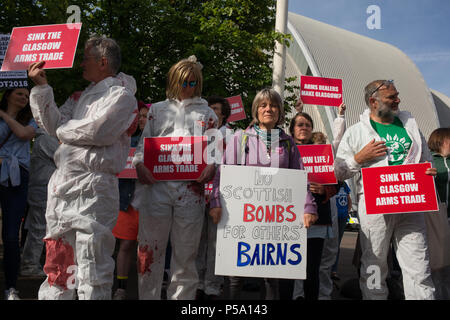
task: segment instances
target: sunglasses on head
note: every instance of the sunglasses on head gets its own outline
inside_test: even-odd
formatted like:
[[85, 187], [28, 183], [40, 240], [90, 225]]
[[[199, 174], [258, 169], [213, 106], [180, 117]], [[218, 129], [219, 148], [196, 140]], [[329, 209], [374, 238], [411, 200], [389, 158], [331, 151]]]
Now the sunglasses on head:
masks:
[[375, 90], [374, 89], [370, 95], [370, 97], [376, 92], [383, 86], [389, 86], [394, 84], [394, 80], [385, 80], [387, 81], [383, 81]]
[[189, 81], [189, 83], [186, 79], [182, 84], [182, 87], [185, 88], [189, 85], [190, 88], [191, 86], [191, 88], [196, 86], [197, 85], [197, 81]]

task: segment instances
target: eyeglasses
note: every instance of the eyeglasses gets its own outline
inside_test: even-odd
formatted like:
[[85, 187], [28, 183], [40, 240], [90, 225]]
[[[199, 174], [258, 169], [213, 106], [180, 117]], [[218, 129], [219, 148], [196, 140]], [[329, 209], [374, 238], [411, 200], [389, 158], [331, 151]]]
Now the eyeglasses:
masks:
[[373, 91], [372, 92], [370, 95], [371, 98], [372, 96], [375, 92], [376, 92], [383, 86], [389, 86], [394, 84], [394, 80], [387, 80], [385, 81], [384, 81]]
[[197, 85], [197, 81], [185, 81], [182, 83], [182, 87], [184, 88], [188, 88], [187, 87], [189, 83], [189, 87], [193, 88], [194, 87]]

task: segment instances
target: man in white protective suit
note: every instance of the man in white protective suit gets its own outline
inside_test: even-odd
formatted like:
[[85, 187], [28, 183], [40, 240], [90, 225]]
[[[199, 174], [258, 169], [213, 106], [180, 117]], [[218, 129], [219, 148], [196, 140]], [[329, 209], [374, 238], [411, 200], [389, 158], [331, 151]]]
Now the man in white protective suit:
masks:
[[62, 299], [75, 299], [75, 289], [80, 300], [111, 299], [111, 291], [115, 264], [112, 257], [116, 240], [111, 231], [115, 224], [119, 210], [119, 197], [117, 173], [124, 169], [129, 151], [131, 126], [136, 122], [137, 102], [135, 97], [136, 83], [132, 77], [118, 72], [121, 61], [120, 49], [115, 40], [103, 37], [95, 36], [86, 41], [82, 64], [84, 78], [92, 83], [80, 94], [74, 94], [58, 109], [54, 101], [53, 90], [48, 84], [44, 70], [40, 69], [44, 62], [32, 63], [28, 69], [29, 76], [36, 85], [32, 90], [30, 96], [30, 104], [37, 123], [51, 135], [56, 136], [61, 143], [54, 156], [55, 163], [57, 168], [49, 181], [46, 215], [46, 262], [44, 268], [47, 278], [41, 286], [38, 295], [40, 300]]
[[[376, 80], [369, 83], [365, 88], [365, 101], [369, 109], [362, 114], [359, 122], [347, 129], [339, 146], [335, 162], [335, 173], [338, 180], [342, 181], [356, 176], [358, 211], [360, 222], [360, 238], [362, 251], [360, 275], [360, 285], [363, 299], [388, 299], [388, 289], [385, 281], [388, 273], [387, 257], [391, 241], [393, 242], [397, 257], [402, 271], [405, 299], [430, 300], [435, 298], [435, 290], [431, 275], [425, 222], [423, 213], [381, 214], [366, 215], [365, 198], [360, 171], [360, 168], [407, 164], [415, 164], [431, 160], [431, 156], [424, 138], [419, 130], [416, 122], [409, 112], [399, 110], [399, 94], [392, 80]], [[425, 173], [431, 175], [436, 175], [436, 168], [429, 168]]]

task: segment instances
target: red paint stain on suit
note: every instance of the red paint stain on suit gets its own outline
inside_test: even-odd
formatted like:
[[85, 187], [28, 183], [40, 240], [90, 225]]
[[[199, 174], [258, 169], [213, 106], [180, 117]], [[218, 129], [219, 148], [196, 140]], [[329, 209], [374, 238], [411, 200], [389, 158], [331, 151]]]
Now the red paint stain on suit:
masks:
[[151, 265], [154, 261], [154, 252], [151, 248], [150, 250], [148, 245], [144, 246], [139, 246], [138, 249], [138, 253], [137, 257], [138, 261], [138, 272], [143, 275], [147, 272], [151, 272]]
[[46, 246], [46, 261], [44, 267], [44, 271], [48, 277], [48, 282], [50, 286], [56, 285], [63, 288], [63, 289], [67, 290], [67, 286], [68, 280], [72, 273], [67, 273], [67, 269], [71, 266], [76, 265], [74, 257], [74, 252], [73, 247], [69, 244], [60, 238], [56, 240], [54, 239], [44, 239]]

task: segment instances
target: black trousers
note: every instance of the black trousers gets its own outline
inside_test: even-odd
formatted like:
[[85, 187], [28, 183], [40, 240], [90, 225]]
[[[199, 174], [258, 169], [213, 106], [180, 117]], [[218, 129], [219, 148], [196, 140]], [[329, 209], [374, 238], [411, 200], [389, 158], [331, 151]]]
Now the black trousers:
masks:
[[319, 279], [319, 273], [322, 254], [324, 242], [324, 238], [307, 238], [307, 263], [306, 272], [307, 278], [304, 282], [304, 296], [305, 300], [318, 300], [320, 280]]

